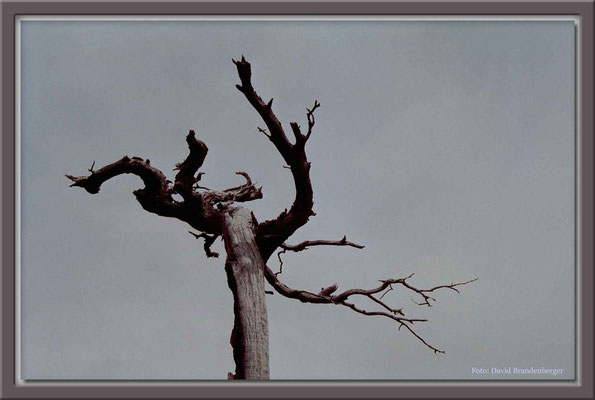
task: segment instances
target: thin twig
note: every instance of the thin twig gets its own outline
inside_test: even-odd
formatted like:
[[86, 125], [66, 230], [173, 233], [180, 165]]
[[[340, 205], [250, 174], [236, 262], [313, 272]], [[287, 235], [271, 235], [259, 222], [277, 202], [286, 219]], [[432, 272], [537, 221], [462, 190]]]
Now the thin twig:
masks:
[[393, 290], [393, 289], [392, 285], [389, 285], [387, 290], [380, 296], [380, 300], [381, 299], [389, 292]]
[[190, 231], [187, 231], [197, 239], [202, 238], [204, 239], [204, 250], [207, 257], [209, 258], [214, 257], [212, 258], [216, 258], [220, 255], [216, 252], [211, 251], [211, 247], [216, 239], [219, 235], [209, 235], [204, 232], [197, 234]]
[[258, 127], [257, 127], [258, 131], [265, 135], [267, 138], [271, 139], [270, 133], [269, 135], [267, 131], [268, 130]]
[[314, 111], [321, 106], [319, 102], [315, 99], [314, 105], [311, 109], [307, 109], [308, 130], [306, 135], [305, 136], [306, 141], [309, 139], [312, 132], [312, 128], [314, 127], [315, 123]]
[[283, 261], [281, 257], [281, 254], [285, 253], [287, 250], [284, 249], [284, 250], [279, 251], [277, 254], [278, 259], [280, 264], [279, 269], [279, 271], [275, 273], [275, 277], [276, 276], [282, 273], [283, 265]]

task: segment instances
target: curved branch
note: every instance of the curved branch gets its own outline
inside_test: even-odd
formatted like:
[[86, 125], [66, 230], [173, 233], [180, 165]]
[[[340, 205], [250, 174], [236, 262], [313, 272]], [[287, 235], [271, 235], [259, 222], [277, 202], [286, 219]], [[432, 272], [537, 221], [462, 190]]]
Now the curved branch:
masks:
[[[200, 196], [192, 196], [192, 201], [188, 202], [185, 197], [184, 202], [177, 202], [172, 198], [172, 194], [178, 191], [170, 186], [169, 182], [160, 170], [150, 165], [150, 162], [139, 157], [131, 157], [125, 156], [121, 159], [97, 170], [93, 170], [89, 176], [74, 176], [66, 174], [65, 176], [72, 181], [71, 187], [81, 187], [91, 194], [98, 193], [103, 183], [108, 180], [122, 174], [133, 174], [139, 176], [145, 184], [144, 188], [132, 191], [137, 200], [146, 211], [162, 216], [176, 218], [186, 222], [195, 229], [211, 233], [220, 233], [221, 227], [217, 215], [209, 210], [203, 210]], [[186, 163], [184, 167], [185, 171], [189, 171], [193, 167]]]
[[92, 166], [89, 170], [92, 173], [88, 176], [83, 176], [77, 177], [66, 174], [67, 178], [74, 182], [70, 187], [82, 187], [89, 193], [94, 194], [98, 193], [102, 184], [106, 181], [116, 176], [123, 174], [133, 174], [139, 176], [145, 184], [145, 190], [152, 191], [158, 194], [167, 190], [167, 183], [165, 175], [159, 170], [151, 166], [138, 157], [132, 157], [124, 156], [123, 158], [98, 170], [94, 171]]
[[278, 247], [300, 227], [307, 223], [309, 217], [315, 215], [312, 209], [313, 205], [313, 192], [309, 174], [310, 166], [305, 153], [305, 144], [314, 124], [313, 111], [321, 105], [316, 101], [313, 108], [308, 111], [309, 134], [302, 135], [296, 123], [290, 123], [297, 141], [293, 144], [289, 141], [280, 122], [272, 110], [272, 100], [266, 104], [257, 93], [252, 85], [251, 78], [251, 64], [242, 57], [240, 61], [232, 60], [236, 66], [241, 84], [236, 86], [239, 91], [243, 93], [251, 105], [259, 114], [268, 128], [268, 135], [262, 128], [258, 131], [265, 133], [269, 139], [275, 146], [292, 172], [296, 193], [294, 201], [289, 211], [282, 212], [276, 219], [263, 222], [259, 224], [257, 241], [263, 258], [266, 261]]
[[226, 189], [222, 191], [209, 190], [200, 194], [203, 202], [212, 206], [217, 205], [219, 210], [230, 206], [235, 202], [246, 202], [262, 198], [262, 187], [256, 187], [247, 173], [239, 170], [236, 174], [246, 178], [246, 183], [242, 185]]
[[105, 181], [122, 174], [133, 174], [139, 176], [145, 184], [144, 188], [136, 190], [133, 193], [143, 208], [148, 211], [163, 216], [180, 218], [183, 214], [183, 205], [177, 202], [171, 197], [172, 191], [169, 187], [165, 175], [159, 170], [153, 167], [141, 158], [124, 156], [123, 158], [113, 163], [109, 164], [98, 170], [89, 169], [91, 173], [89, 176], [81, 176], [77, 177], [66, 174], [65, 176], [73, 182], [70, 186], [84, 188], [88, 193], [95, 194], [99, 192], [102, 185]]
[[246, 179], [247, 182], [245, 184], [224, 190], [224, 192], [236, 191], [249, 186], [254, 186], [250, 177], [247, 173], [242, 171], [239, 171], [234, 174], [242, 176]]
[[[161, 216], [177, 218], [187, 223], [194, 228], [201, 231], [217, 234], [222, 233], [218, 215], [211, 209], [203, 209], [201, 196], [192, 192], [192, 182], [195, 172], [203, 163], [207, 150], [206, 145], [194, 137], [194, 132], [190, 131], [187, 137], [190, 153], [186, 160], [182, 163], [177, 165], [178, 172], [174, 187], [169, 186], [170, 182], [160, 170], [150, 165], [150, 162], [139, 157], [131, 157], [125, 156], [121, 159], [94, 171], [95, 161], [89, 171], [91, 175], [77, 177], [66, 174], [67, 178], [74, 182], [71, 186], [84, 188], [88, 192], [92, 194], [98, 193], [103, 183], [108, 180], [122, 174], [133, 174], [139, 176], [146, 186], [133, 192], [137, 200], [145, 210]], [[185, 201], [179, 202], [175, 201], [171, 195], [175, 193], [180, 193]]]
[[[280, 281], [275, 273], [267, 267], [265, 267], [265, 277], [270, 285], [279, 293], [285, 297], [296, 299], [304, 303], [327, 304], [333, 304], [345, 306], [360, 314], [368, 316], [379, 316], [391, 319], [399, 324], [399, 329], [404, 326], [408, 330], [427, 347], [437, 353], [444, 353], [444, 351], [438, 349], [430, 344], [419, 335], [411, 326], [416, 322], [425, 322], [425, 319], [405, 318], [402, 308], [393, 308], [389, 306], [381, 300], [384, 294], [379, 299], [374, 295], [383, 291], [388, 288], [393, 291], [393, 284], [399, 284], [406, 288], [424, 296], [426, 292], [431, 292], [441, 288], [447, 288], [458, 291], [454, 287], [468, 284], [477, 280], [478, 278], [465, 282], [439, 286], [429, 289], [419, 289], [405, 282], [414, 275], [411, 274], [405, 278], [382, 280], [378, 287], [366, 290], [364, 289], [349, 289], [337, 295], [333, 295], [337, 288], [336, 284], [323, 289], [317, 294], [303, 290], [298, 290], [291, 288]], [[370, 299], [387, 311], [369, 311], [358, 307], [348, 300], [350, 297], [360, 295]]]

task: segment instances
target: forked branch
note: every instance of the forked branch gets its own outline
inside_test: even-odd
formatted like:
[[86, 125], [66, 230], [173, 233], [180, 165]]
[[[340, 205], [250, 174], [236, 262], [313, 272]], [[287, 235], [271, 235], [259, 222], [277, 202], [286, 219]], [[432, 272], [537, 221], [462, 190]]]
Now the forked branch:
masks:
[[313, 192], [309, 174], [310, 166], [305, 153], [305, 142], [311, 133], [315, 122], [314, 117], [314, 111], [321, 105], [316, 101], [312, 108], [308, 110], [308, 132], [305, 136], [300, 132], [299, 127], [296, 123], [290, 123], [296, 140], [294, 144], [290, 142], [279, 120], [272, 109], [272, 101], [265, 103], [255, 90], [251, 81], [252, 76], [250, 63], [242, 56], [240, 61], [232, 60], [236, 66], [241, 83], [236, 85], [237, 89], [244, 94], [248, 101], [261, 117], [268, 128], [268, 132], [259, 127], [260, 132], [264, 133], [277, 149], [292, 172], [296, 192], [294, 201], [289, 211], [285, 211], [279, 214], [276, 219], [263, 222], [259, 224], [257, 241], [263, 258], [265, 262], [277, 248], [299, 228], [307, 223], [308, 219], [313, 215]]
[[306, 134], [306, 138], [304, 139], [308, 140], [310, 138], [312, 131], [313, 126], [315, 125], [315, 121], [314, 112], [319, 106], [320, 108], [320, 103], [317, 101], [315, 101], [313, 106], [311, 109], [307, 109], [308, 130]]
[[[426, 322], [426, 319], [412, 318], [406, 318], [402, 308], [397, 308], [391, 307], [382, 300], [383, 295], [377, 298], [378, 294], [388, 289], [393, 291], [393, 285], [402, 287], [420, 295], [426, 300], [426, 293], [435, 291], [442, 288], [446, 288], [458, 292], [457, 287], [476, 281], [478, 278], [464, 282], [437, 286], [430, 289], [419, 289], [406, 281], [414, 275], [412, 274], [404, 278], [382, 280], [379, 286], [371, 289], [350, 289], [336, 295], [333, 294], [338, 288], [336, 284], [327, 288], [323, 288], [319, 293], [315, 293], [304, 290], [298, 290], [291, 288], [280, 281], [275, 273], [266, 266], [265, 275], [268, 282], [277, 292], [286, 297], [299, 300], [304, 303], [327, 304], [335, 304], [345, 306], [360, 314], [368, 316], [378, 316], [388, 318], [396, 322], [400, 328], [404, 327], [426, 346], [436, 353], [444, 353], [444, 351], [440, 350], [429, 343], [416, 332], [413, 327], [414, 323], [419, 322]], [[382, 307], [385, 311], [372, 311], [361, 308], [355, 305], [350, 299], [356, 296], [361, 296], [369, 299]]]

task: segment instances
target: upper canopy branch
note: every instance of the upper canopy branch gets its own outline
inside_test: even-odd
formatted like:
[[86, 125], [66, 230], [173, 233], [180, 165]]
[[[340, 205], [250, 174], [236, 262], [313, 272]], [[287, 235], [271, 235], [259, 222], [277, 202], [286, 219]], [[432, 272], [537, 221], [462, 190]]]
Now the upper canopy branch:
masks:
[[[375, 295], [387, 289], [393, 290], [392, 285], [399, 285], [420, 295], [424, 298], [429, 297], [425, 293], [432, 292], [441, 288], [447, 288], [457, 291], [456, 286], [462, 286], [477, 280], [479, 278], [464, 282], [437, 286], [430, 289], [419, 289], [409, 284], [407, 280], [413, 276], [413, 273], [404, 278], [382, 280], [380, 286], [370, 289], [352, 289], [346, 290], [339, 294], [333, 295], [339, 287], [335, 284], [323, 289], [318, 293], [315, 293], [303, 290], [298, 290], [291, 288], [280, 281], [275, 273], [267, 267], [265, 269], [265, 277], [270, 285], [279, 293], [286, 297], [296, 299], [306, 303], [325, 304], [335, 304], [347, 307], [361, 314], [369, 316], [381, 316], [393, 320], [399, 324], [399, 328], [404, 327], [426, 346], [438, 353], [444, 353], [444, 351], [437, 349], [426, 341], [418, 334], [414, 330], [412, 326], [416, 322], [425, 322], [426, 319], [406, 318], [402, 308], [393, 308], [386, 304], [382, 299], [384, 295], [379, 298]], [[370, 311], [360, 308], [350, 301], [350, 298], [357, 295], [365, 297], [380, 305], [386, 311]]]
[[306, 109], [307, 113], [308, 128], [306, 134], [302, 134], [301, 127], [295, 122], [291, 122], [290, 125], [294, 134], [296, 140], [296, 144], [300, 144], [302, 145], [310, 138], [312, 131], [313, 126], [314, 128], [315, 122], [314, 111], [320, 107], [320, 103], [315, 100], [313, 107], [310, 109]]
[[259, 114], [267, 126], [269, 133], [261, 129], [275, 146], [289, 167], [292, 173], [296, 191], [295, 199], [289, 211], [282, 212], [276, 219], [263, 222], [259, 226], [259, 231], [257, 240], [263, 259], [266, 261], [274, 251], [279, 246], [300, 227], [306, 223], [311, 215], [316, 215], [313, 211], [313, 192], [309, 174], [310, 166], [305, 153], [305, 143], [311, 133], [314, 122], [313, 112], [321, 105], [317, 102], [308, 112], [308, 133], [304, 136], [299, 130], [299, 126], [295, 123], [290, 123], [297, 141], [293, 145], [288, 139], [280, 122], [272, 110], [272, 99], [266, 104], [255, 90], [251, 81], [251, 64], [242, 57], [240, 61], [232, 60], [236, 65], [241, 84], [236, 86], [239, 91], [243, 93], [249, 102]]
[[274, 144], [285, 160], [291, 157], [291, 151], [292, 145], [289, 141], [282, 127], [281, 123], [272, 111], [272, 99], [266, 104], [252, 86], [251, 79], [251, 66], [242, 55], [241, 61], [232, 60], [236, 66], [241, 83], [241, 85], [236, 85], [237, 89], [242, 92], [253, 107], [259, 114], [270, 131], [269, 138]]

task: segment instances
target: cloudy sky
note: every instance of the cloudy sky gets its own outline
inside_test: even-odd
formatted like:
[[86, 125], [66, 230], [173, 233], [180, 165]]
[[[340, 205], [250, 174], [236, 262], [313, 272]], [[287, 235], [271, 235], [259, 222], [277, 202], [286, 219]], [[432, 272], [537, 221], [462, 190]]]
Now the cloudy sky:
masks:
[[[313, 291], [337, 282], [342, 289], [376, 287], [379, 279], [415, 274], [410, 282], [423, 288], [480, 278], [457, 293], [448, 290], [436, 293], [437, 303], [431, 308], [416, 306], [408, 293], [392, 291], [383, 299], [412, 316], [430, 319], [417, 332], [447, 354], [435, 354], [389, 320], [363, 316], [341, 307], [306, 304], [277, 295], [267, 296], [272, 379], [552, 379], [550, 375], [473, 375], [472, 368], [556, 368], [565, 370], [554, 379], [574, 379], [574, 23], [569, 21], [25, 21], [21, 24], [22, 188], [21, 341], [23, 379], [225, 379], [234, 368], [229, 338], [233, 321], [232, 298], [225, 279], [222, 259], [208, 259], [184, 223], [144, 212], [131, 193], [143, 184], [131, 175], [108, 181], [97, 196], [70, 186], [63, 174], [84, 175], [94, 160], [99, 167], [127, 155], [143, 157], [173, 178], [172, 167], [188, 155], [184, 137], [191, 128], [211, 149], [203, 167], [203, 185], [222, 189], [243, 182], [234, 172], [244, 170], [263, 187], [264, 199], [248, 204], [260, 221], [274, 217], [293, 201], [293, 184], [278, 152], [256, 128], [264, 124], [235, 86], [239, 79], [231, 59], [244, 55], [252, 63], [253, 83], [264, 99], [275, 97], [274, 111], [287, 128], [290, 120], [305, 124], [305, 110], [316, 99], [322, 103], [307, 151], [312, 168], [316, 216], [289, 241], [347, 238], [367, 246], [363, 250], [329, 247], [286, 255], [282, 280], [290, 286]], [[279, 269], [275, 256], [268, 266]]]

